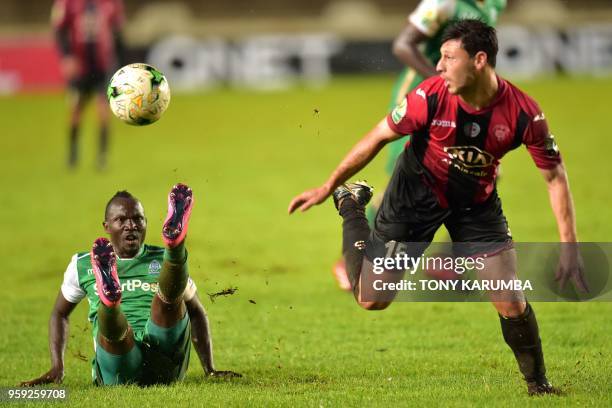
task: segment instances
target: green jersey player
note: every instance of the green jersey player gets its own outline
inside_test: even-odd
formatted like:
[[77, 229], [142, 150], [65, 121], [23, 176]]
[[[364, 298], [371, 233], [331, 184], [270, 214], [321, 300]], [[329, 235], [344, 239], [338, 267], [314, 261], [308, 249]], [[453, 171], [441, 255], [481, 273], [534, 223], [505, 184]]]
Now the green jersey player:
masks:
[[[393, 53], [405, 66], [395, 83], [388, 109], [390, 111], [402, 102], [405, 96], [426, 78], [437, 75], [435, 67], [440, 58], [441, 38], [444, 31], [452, 22], [465, 19], [477, 19], [495, 27], [499, 16], [506, 6], [506, 0], [422, 0], [414, 11], [408, 16], [406, 25], [393, 42]], [[388, 157], [385, 169], [389, 177], [393, 172], [396, 161], [410, 139], [410, 134], [388, 144]], [[350, 291], [350, 283], [347, 277], [344, 259], [340, 259], [333, 267], [333, 272], [340, 288], [346, 291]], [[367, 210], [367, 219], [372, 224], [382, 195], [377, 195]]]
[[216, 371], [214, 367], [208, 320], [204, 309], [198, 298], [195, 284], [188, 275], [185, 239], [188, 222], [193, 204], [193, 195], [190, 188], [182, 184], [176, 184], [168, 195], [168, 214], [161, 233], [166, 248], [144, 245], [147, 224], [142, 203], [125, 190], [112, 196], [106, 207], [103, 226], [110, 239], [98, 238], [90, 251], [75, 254], [68, 267], [50, 319], [49, 338], [52, 366], [48, 372], [37, 378], [21, 384], [27, 386], [49, 383], [61, 383], [64, 376], [64, 351], [67, 340], [68, 317], [81, 300], [87, 298], [89, 305], [89, 319], [92, 324], [95, 355], [92, 361], [92, 374], [95, 385], [134, 383], [144, 385], [158, 383], [169, 383], [183, 378], [188, 365], [191, 338], [206, 374], [213, 376], [232, 376], [239, 375], [228, 371]]

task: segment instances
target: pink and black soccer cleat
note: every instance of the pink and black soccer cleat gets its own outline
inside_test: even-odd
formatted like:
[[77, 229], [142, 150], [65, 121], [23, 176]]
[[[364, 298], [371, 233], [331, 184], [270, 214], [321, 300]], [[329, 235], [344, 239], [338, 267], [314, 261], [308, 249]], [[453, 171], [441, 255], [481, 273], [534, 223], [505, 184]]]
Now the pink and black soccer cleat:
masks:
[[90, 252], [92, 265], [96, 283], [98, 295], [103, 304], [108, 307], [112, 307], [121, 303], [121, 287], [117, 272], [117, 267], [116, 258], [113, 247], [109, 240], [105, 238], [99, 238], [95, 240]]
[[173, 187], [168, 196], [168, 213], [163, 225], [162, 232], [162, 238], [166, 245], [171, 248], [178, 246], [185, 238], [187, 232], [188, 222], [194, 202], [192, 190], [187, 185], [179, 183]]

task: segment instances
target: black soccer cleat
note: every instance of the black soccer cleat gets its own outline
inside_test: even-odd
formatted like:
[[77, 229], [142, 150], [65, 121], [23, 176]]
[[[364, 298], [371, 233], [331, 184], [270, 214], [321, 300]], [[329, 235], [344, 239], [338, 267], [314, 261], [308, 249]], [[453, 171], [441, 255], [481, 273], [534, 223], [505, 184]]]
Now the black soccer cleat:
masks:
[[345, 183], [336, 188], [333, 194], [334, 206], [339, 210], [340, 203], [347, 197], [352, 199], [361, 206], [367, 205], [373, 195], [373, 187], [369, 186], [365, 181], [357, 181], [353, 183]]
[[546, 394], [557, 395], [561, 395], [562, 393], [560, 389], [551, 385], [545, 377], [542, 381], [527, 382], [528, 392], [529, 396], [548, 395]]

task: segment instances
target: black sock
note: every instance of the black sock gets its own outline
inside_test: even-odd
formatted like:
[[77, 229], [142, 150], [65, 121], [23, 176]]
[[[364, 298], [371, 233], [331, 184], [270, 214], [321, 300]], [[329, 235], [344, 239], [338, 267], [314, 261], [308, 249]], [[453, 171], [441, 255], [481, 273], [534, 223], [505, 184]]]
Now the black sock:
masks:
[[507, 318], [500, 315], [500, 319], [503, 337], [514, 353], [521, 372], [527, 382], [541, 382], [545, 381], [545, 367], [541, 342], [539, 335], [539, 331], [535, 313], [529, 304], [527, 303], [525, 312], [520, 316], [516, 318]]
[[365, 213], [365, 209], [352, 199], [346, 197], [341, 204], [339, 212], [343, 219], [343, 255], [345, 259], [348, 277], [354, 290], [359, 280], [363, 261], [365, 243], [368, 239], [370, 234], [370, 228]]
[[69, 131], [69, 143], [68, 166], [70, 167], [76, 167], [78, 160], [78, 126], [72, 125]]

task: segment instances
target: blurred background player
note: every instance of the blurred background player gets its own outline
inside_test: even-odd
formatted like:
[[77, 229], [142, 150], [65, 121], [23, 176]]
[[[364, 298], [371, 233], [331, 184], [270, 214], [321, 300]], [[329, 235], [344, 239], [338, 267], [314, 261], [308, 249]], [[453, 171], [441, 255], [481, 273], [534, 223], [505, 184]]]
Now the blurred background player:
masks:
[[68, 168], [75, 168], [79, 160], [79, 134], [83, 110], [90, 97], [95, 96], [99, 128], [99, 145], [96, 165], [99, 170], [106, 168], [109, 139], [109, 114], [105, 91], [110, 75], [116, 67], [123, 48], [121, 33], [124, 16], [122, 0], [55, 0], [52, 12], [52, 23], [58, 48], [61, 55], [61, 69], [69, 88], [70, 120], [68, 158]]
[[[413, 12], [408, 16], [406, 25], [393, 41], [393, 54], [406, 66], [401, 72], [393, 88], [388, 110], [393, 110], [404, 98], [407, 94], [425, 79], [437, 75], [435, 67], [440, 58], [441, 37], [444, 30], [450, 23], [463, 19], [478, 19], [492, 26], [496, 25], [500, 14], [506, 7], [507, 0], [422, 0]], [[388, 153], [388, 158], [385, 170], [389, 178], [393, 172], [397, 158], [410, 140], [410, 134], [389, 144], [387, 149]], [[334, 275], [340, 288], [346, 291], [351, 290], [344, 259], [340, 258], [333, 267]], [[372, 204], [368, 208], [367, 217], [371, 226], [374, 220], [384, 189], [381, 189], [379, 194], [374, 197]]]

